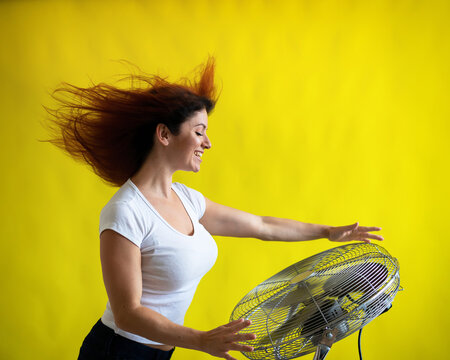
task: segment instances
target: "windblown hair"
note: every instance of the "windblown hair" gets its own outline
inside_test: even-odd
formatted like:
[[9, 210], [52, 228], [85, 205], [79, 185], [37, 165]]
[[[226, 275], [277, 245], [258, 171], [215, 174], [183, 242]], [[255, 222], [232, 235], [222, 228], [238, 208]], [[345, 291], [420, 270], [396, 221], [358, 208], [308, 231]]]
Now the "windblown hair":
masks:
[[[156, 126], [160, 123], [166, 125], [175, 136], [179, 134], [181, 124], [197, 111], [205, 109], [209, 114], [213, 109], [217, 100], [214, 82], [214, 58], [210, 57], [204, 65], [198, 68], [197, 75], [193, 81], [184, 78], [174, 84], [159, 76], [142, 74], [128, 76], [123, 80], [130, 79], [131, 88], [123, 89], [103, 83], [84, 88], [64, 83], [52, 93], [52, 97], [59, 103], [56, 109], [45, 108], [49, 115], [48, 126], [52, 138], [44, 141], [50, 142], [67, 153], [75, 159], [86, 163], [91, 166], [94, 172], [106, 182], [114, 186], [121, 186], [124, 182], [138, 171], [153, 147]], [[144, 86], [134, 86], [138, 83]]]

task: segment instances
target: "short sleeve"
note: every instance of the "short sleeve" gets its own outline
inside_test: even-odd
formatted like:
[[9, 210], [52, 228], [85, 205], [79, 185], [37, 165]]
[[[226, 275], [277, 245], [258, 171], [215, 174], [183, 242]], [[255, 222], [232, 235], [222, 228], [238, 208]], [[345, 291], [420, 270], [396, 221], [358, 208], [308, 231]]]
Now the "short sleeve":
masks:
[[206, 209], [206, 204], [205, 197], [198, 191], [194, 189], [190, 188], [183, 184], [179, 183], [175, 183], [178, 189], [182, 191], [185, 196], [186, 196], [190, 203], [193, 207], [198, 217], [198, 219], [201, 219]]
[[137, 246], [140, 247], [144, 238], [144, 231], [142, 222], [140, 222], [136, 212], [125, 202], [116, 202], [114, 203], [108, 203], [102, 210], [100, 216], [100, 222], [99, 229], [100, 235], [105, 229], [110, 229], [115, 231], [129, 240]]

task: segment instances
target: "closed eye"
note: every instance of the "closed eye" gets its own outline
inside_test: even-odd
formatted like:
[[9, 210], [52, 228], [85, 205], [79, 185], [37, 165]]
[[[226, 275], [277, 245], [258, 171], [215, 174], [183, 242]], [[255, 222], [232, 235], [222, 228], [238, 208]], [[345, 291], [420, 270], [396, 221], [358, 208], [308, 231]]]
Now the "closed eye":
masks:
[[203, 136], [203, 134], [198, 132], [194, 132], [199, 136]]

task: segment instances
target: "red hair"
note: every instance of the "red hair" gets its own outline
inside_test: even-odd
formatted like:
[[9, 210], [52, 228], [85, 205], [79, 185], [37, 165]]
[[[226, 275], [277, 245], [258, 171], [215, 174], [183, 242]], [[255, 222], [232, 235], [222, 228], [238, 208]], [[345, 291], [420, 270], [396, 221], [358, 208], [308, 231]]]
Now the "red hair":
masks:
[[[64, 83], [52, 93], [52, 97], [57, 101], [59, 106], [55, 109], [45, 108], [50, 116], [48, 125], [52, 138], [44, 141], [50, 142], [67, 153], [75, 159], [86, 163], [91, 166], [94, 172], [106, 182], [114, 186], [120, 186], [129, 178], [138, 171], [152, 149], [156, 126], [161, 123], [166, 125], [173, 134], [178, 135], [181, 124], [195, 112], [204, 109], [210, 114], [217, 100], [214, 79], [215, 59], [210, 57], [206, 63], [198, 69], [196, 78], [192, 81], [186, 78], [176, 83], [170, 83], [160, 76], [140, 74], [126, 77], [131, 81], [131, 88], [123, 89], [103, 83], [84, 88]], [[135, 87], [136, 82], [145, 86]]]

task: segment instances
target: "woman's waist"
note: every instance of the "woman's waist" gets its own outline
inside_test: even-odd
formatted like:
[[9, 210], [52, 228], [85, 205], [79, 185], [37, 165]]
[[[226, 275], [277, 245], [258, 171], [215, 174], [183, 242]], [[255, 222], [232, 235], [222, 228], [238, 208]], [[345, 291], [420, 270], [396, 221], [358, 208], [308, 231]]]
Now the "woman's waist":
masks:
[[[141, 344], [147, 347], [153, 348], [165, 351], [169, 351], [175, 347], [173, 345], [169, 345], [148, 339], [144, 337], [124, 330], [117, 327], [110, 305], [108, 300], [107, 306], [103, 315], [101, 319], [102, 324], [113, 331], [118, 335], [125, 338]], [[165, 316], [172, 321], [181, 325], [183, 324], [184, 320], [184, 313], [180, 314], [176, 317], [170, 316]], [[161, 313], [159, 308], [153, 309]]]

